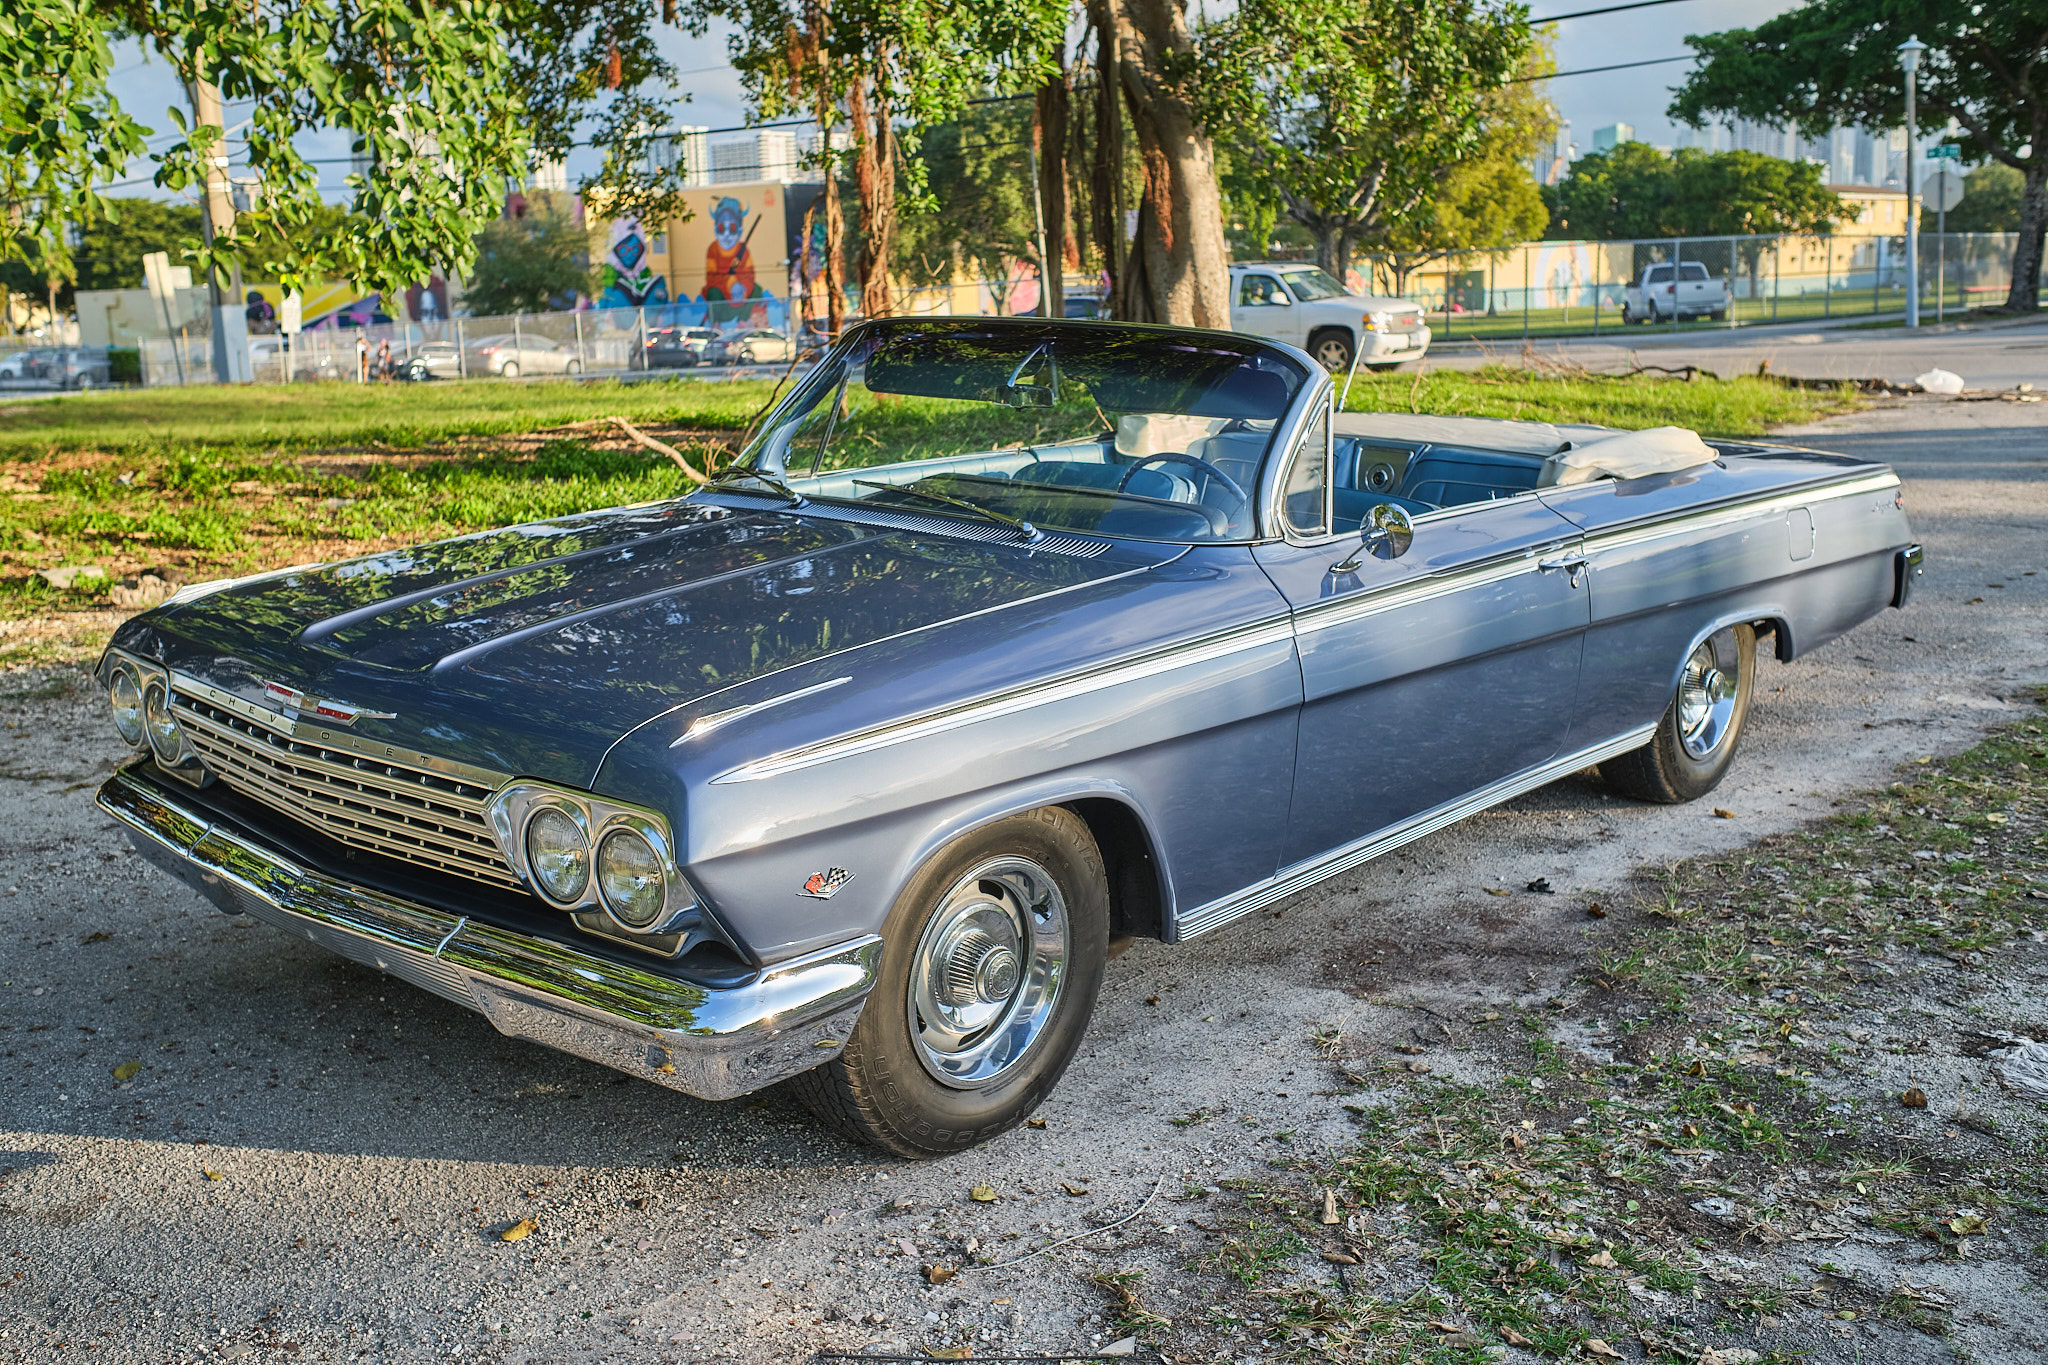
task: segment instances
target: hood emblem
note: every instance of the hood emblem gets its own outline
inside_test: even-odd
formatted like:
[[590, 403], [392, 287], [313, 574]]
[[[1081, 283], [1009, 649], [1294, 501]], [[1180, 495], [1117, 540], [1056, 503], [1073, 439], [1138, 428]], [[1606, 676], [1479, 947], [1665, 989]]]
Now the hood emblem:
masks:
[[842, 867], [833, 866], [828, 871], [813, 873], [806, 881], [798, 894], [814, 899], [829, 900], [848, 882], [853, 879], [853, 874]]
[[262, 680], [265, 699], [274, 704], [289, 719], [310, 718], [350, 727], [360, 718], [393, 719], [396, 713], [369, 709], [334, 699], [316, 697], [274, 681]]

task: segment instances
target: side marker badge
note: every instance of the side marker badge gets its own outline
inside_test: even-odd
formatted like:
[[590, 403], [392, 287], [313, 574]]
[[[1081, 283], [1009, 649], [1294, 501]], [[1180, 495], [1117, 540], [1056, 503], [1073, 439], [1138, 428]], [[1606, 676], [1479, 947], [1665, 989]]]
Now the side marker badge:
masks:
[[829, 900], [848, 882], [853, 879], [853, 874], [841, 867], [833, 866], [828, 871], [813, 873], [804, 883], [799, 894], [814, 899]]

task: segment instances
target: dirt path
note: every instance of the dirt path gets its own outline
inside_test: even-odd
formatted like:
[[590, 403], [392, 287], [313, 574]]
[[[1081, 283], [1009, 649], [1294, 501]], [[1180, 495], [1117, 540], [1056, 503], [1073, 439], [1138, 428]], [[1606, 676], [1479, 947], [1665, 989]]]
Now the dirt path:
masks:
[[[1585, 918], [1586, 901], [1623, 893], [1635, 869], [1736, 847], [1811, 820], [1920, 755], [1953, 753], [2021, 711], [2024, 687], [2048, 680], [2048, 407], [1903, 402], [1822, 425], [1803, 440], [1897, 464], [1930, 565], [1916, 603], [1793, 665], [1765, 663], [1742, 759], [1708, 807], [1648, 808], [1609, 798], [1588, 779], [1564, 780], [1185, 949], [1143, 944], [1114, 963], [1090, 1042], [1034, 1128], [953, 1160], [907, 1167], [819, 1135], [779, 1100], [701, 1105], [493, 1034], [480, 1018], [253, 924], [221, 916], [138, 862], [90, 802], [90, 785], [120, 754], [94, 696], [37, 696], [41, 674], [0, 677], [0, 1210], [0, 1359], [212, 1359], [793, 1360], [822, 1349], [1085, 1351], [1123, 1335], [1133, 1311], [1102, 1272], [1144, 1271], [1144, 1305], [1176, 1325], [1157, 1340], [1177, 1359], [1273, 1359], [1273, 1349], [1219, 1317], [1228, 1284], [1207, 1262], [1227, 1233], [1223, 1181], [1266, 1173], [1273, 1160], [1346, 1151], [1359, 1131], [1315, 1034], [1398, 1039], [1419, 1022], [1412, 1005], [1544, 997], [1571, 982], [1617, 929]], [[1915, 1336], [1924, 1358], [2037, 1359], [2039, 1297], [2026, 1310], [1956, 1318], [1953, 1340]], [[1157, 1192], [1140, 1218], [1067, 1249], [929, 1285], [922, 1266], [1011, 1257], [1128, 1214]], [[1824, 1359], [1885, 1358], [1873, 1325], [1794, 1343]], [[2008, 1264], [1994, 1285], [2012, 1303], [2039, 1292]], [[540, 1231], [511, 1245], [486, 1234], [524, 1216]], [[1559, 895], [1519, 891], [1543, 877]]]

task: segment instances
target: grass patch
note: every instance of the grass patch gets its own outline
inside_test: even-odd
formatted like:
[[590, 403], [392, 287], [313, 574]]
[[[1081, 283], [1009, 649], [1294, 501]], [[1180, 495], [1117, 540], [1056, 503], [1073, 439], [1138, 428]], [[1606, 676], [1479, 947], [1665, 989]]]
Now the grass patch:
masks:
[[[1551, 1358], [1606, 1358], [1604, 1348], [1626, 1342], [1628, 1358], [1693, 1363], [1708, 1349], [1798, 1319], [1800, 1341], [1822, 1326], [1862, 1320], [1943, 1335], [1951, 1304], [1906, 1273], [1892, 1282], [1818, 1262], [1818, 1277], [1799, 1268], [1838, 1242], [1900, 1236], [1900, 1270], [1924, 1256], [1968, 1262], [1988, 1237], [2048, 1258], [2048, 1133], [2009, 1133], [1986, 1117], [1912, 1110], [1844, 1055], [1861, 1010], [1912, 1015], [1914, 999], [1970, 991], [1969, 977], [2048, 920], [2048, 713], [2038, 709], [1949, 761], [1924, 761], [1822, 824], [1732, 854], [1686, 861], [1644, 885], [1617, 943], [1570, 989], [1506, 1027], [1471, 1033], [1505, 1081], [1475, 1086], [1414, 1074], [1368, 1041], [1361, 1056], [1331, 1060], [1342, 1086], [1362, 1091], [1355, 1144], [1328, 1156], [1280, 1159], [1265, 1178], [1221, 1182], [1242, 1204], [1219, 1222], [1220, 1248], [1195, 1266], [1217, 1286], [1211, 1321], [1254, 1333], [1285, 1359], [1477, 1362], [1503, 1344]], [[1556, 1041], [1599, 1034], [1611, 1063]], [[1949, 1145], [1965, 1128], [1985, 1137], [1967, 1152]], [[1929, 986], [1928, 972], [1956, 972], [1956, 984]]]
[[349, 446], [417, 449], [461, 437], [531, 432], [602, 416], [621, 415], [637, 422], [676, 423], [708, 428], [738, 429], [775, 387], [767, 380], [618, 382], [558, 380], [516, 383], [480, 382], [357, 385], [341, 383], [105, 391], [10, 404], [0, 395], [0, 462], [69, 451], [136, 452], [315, 450]]
[[1802, 422], [1854, 408], [1859, 401], [1851, 384], [1832, 389], [1805, 389], [1782, 384], [1772, 378], [1748, 375], [1723, 379], [1604, 375], [1572, 368], [1538, 371], [1490, 366], [1476, 371], [1425, 370], [1415, 374], [1360, 373], [1352, 383], [1345, 410], [1437, 413], [1564, 423], [1591, 423], [1626, 428], [1678, 425], [1711, 437], [1755, 437], [1779, 426]]

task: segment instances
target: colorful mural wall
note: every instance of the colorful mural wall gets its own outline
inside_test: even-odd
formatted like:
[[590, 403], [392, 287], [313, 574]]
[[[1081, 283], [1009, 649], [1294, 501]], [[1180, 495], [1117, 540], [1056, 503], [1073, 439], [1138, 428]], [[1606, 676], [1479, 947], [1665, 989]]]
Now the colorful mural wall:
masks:
[[649, 308], [651, 322], [672, 326], [707, 326], [725, 330], [793, 327], [791, 297], [811, 287], [821, 273], [823, 226], [812, 213], [812, 241], [803, 242], [806, 215], [821, 193], [817, 185], [716, 184], [684, 191], [690, 217], [673, 220], [660, 232], [636, 219], [593, 222], [593, 240], [606, 242], [605, 265], [597, 304], [598, 308]]

